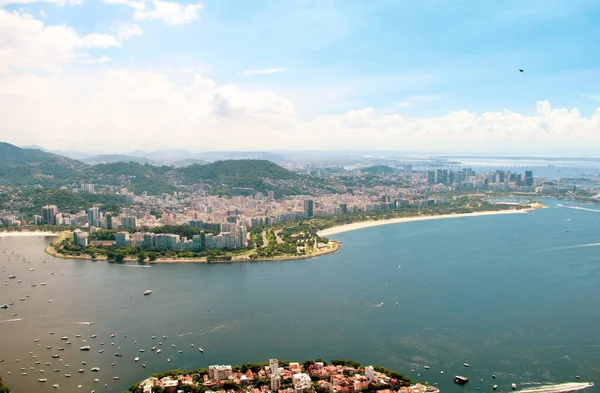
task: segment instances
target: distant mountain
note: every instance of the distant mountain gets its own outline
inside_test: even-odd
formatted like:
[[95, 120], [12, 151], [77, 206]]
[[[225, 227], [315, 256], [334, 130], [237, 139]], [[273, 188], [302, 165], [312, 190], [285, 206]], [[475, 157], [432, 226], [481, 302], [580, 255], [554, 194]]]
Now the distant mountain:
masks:
[[108, 163], [129, 162], [133, 162], [145, 164], [151, 164], [155, 162], [145, 157], [141, 157], [131, 156], [119, 154], [105, 154], [103, 155], [99, 155], [83, 159], [81, 161], [91, 165]]
[[93, 156], [94, 155], [89, 153], [83, 152], [70, 150], [66, 151], [55, 150], [47, 149], [38, 145], [29, 145], [27, 146], [21, 146], [21, 148], [25, 149], [40, 150], [44, 152], [51, 153], [62, 156], [70, 158], [79, 160]]
[[151, 195], [155, 195], [167, 192], [168, 193], [173, 192], [176, 188], [172, 181], [168, 175], [174, 168], [166, 166], [157, 166], [133, 162], [119, 163], [113, 163], [99, 164], [89, 167], [85, 174], [90, 180], [88, 181], [102, 184], [115, 185], [124, 187], [131, 191], [139, 194], [145, 191]]

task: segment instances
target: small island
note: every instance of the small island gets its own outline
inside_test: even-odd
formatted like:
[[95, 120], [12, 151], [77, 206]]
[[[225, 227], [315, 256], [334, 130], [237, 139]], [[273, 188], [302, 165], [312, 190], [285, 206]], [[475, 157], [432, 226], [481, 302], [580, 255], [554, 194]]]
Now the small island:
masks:
[[331, 392], [394, 393], [440, 393], [438, 388], [419, 383], [413, 383], [410, 378], [400, 373], [378, 366], [364, 366], [354, 360], [333, 359], [329, 365], [323, 358], [301, 362], [271, 360], [260, 363], [246, 363], [240, 366], [222, 365], [215, 365], [191, 371], [173, 370], [156, 374], [130, 387], [128, 393], [175, 393], [179, 392], [192, 393], [230, 393], [234, 392], [269, 393], [327, 393]]

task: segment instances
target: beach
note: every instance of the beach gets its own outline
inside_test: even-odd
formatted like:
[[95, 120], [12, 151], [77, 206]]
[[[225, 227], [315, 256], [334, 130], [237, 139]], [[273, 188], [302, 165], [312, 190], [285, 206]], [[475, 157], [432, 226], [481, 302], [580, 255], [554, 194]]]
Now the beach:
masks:
[[479, 212], [455, 214], [433, 215], [429, 215], [410, 217], [397, 218], [384, 220], [375, 220], [359, 222], [329, 228], [318, 232], [318, 236], [325, 237], [345, 232], [377, 226], [401, 223], [417, 221], [453, 218], [457, 218], [481, 216], [522, 213], [527, 213], [534, 208], [529, 209], [515, 210], [485, 211]]

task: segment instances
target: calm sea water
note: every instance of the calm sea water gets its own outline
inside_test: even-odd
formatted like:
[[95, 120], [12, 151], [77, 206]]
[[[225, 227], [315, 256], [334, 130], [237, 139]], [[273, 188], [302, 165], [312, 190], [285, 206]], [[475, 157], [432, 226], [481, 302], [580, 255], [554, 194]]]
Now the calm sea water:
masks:
[[[557, 383], [573, 381], [578, 374], [582, 381], [600, 381], [600, 206], [578, 205], [555, 206], [530, 213], [427, 221], [377, 227], [332, 236], [345, 244], [337, 254], [302, 261], [225, 265], [177, 264], [140, 267], [102, 262], [54, 260], [42, 252], [50, 238], [0, 238], [0, 303], [15, 302], [8, 310], [0, 310], [0, 374], [17, 393], [54, 391], [52, 383], [60, 383], [60, 391], [120, 392], [154, 372], [203, 367], [216, 363], [237, 364], [271, 358], [304, 360], [310, 358], [349, 358], [385, 366], [408, 374], [415, 380], [437, 383], [444, 392], [489, 391], [495, 382], [501, 392], [509, 391], [513, 381], [523, 388], [533, 383]], [[451, 383], [454, 374], [464, 374], [472, 380], [463, 387]], [[149, 350], [163, 342], [161, 355]], [[19, 253], [19, 257], [5, 257], [3, 251]], [[91, 345], [91, 352], [80, 352], [81, 345]], [[68, 336], [72, 344], [67, 346], [59, 337]], [[49, 379], [46, 385], [36, 382], [41, 376]], [[153, 295], [143, 296], [144, 289], [153, 289]], [[97, 374], [89, 371], [95, 365], [102, 369]], [[62, 363], [50, 356], [59, 353]]]

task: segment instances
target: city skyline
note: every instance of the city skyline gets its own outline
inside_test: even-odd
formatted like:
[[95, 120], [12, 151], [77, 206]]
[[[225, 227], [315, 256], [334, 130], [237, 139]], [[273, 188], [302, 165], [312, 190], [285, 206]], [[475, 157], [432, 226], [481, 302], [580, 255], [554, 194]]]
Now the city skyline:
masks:
[[97, 153], [125, 153], [140, 149], [237, 150], [394, 150], [456, 154], [554, 155], [591, 155], [600, 140], [600, 82], [595, 45], [600, 29], [595, 22], [600, 15], [600, 6], [592, 1], [507, 1], [497, 4], [466, 1], [458, 5], [438, 0], [368, 3], [325, 1], [256, 2], [245, 4], [210, 0], [180, 3], [158, 0], [50, 1], [0, 0], [0, 33], [7, 39], [0, 43], [0, 80], [3, 87], [0, 97], [0, 140], [21, 146], [36, 145], [55, 150], [86, 150], [93, 146]]

